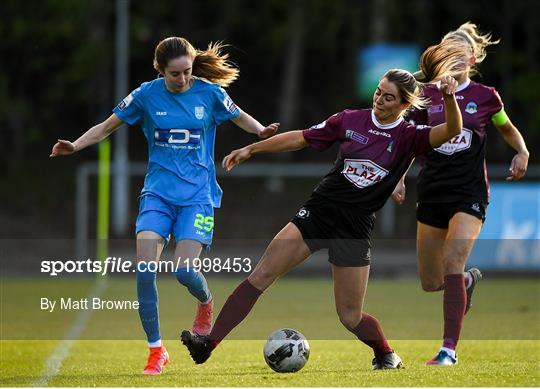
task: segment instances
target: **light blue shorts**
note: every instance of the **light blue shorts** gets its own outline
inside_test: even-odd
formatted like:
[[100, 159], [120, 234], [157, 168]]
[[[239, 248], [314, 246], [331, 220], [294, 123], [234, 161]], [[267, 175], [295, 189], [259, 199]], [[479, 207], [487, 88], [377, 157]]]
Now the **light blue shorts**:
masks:
[[214, 208], [208, 204], [199, 204], [184, 206], [176, 206], [168, 204], [160, 198], [152, 195], [145, 195], [139, 198], [139, 212], [136, 223], [136, 233], [143, 231], [152, 231], [158, 234], [168, 241], [169, 235], [172, 234], [176, 241], [185, 240], [192, 240], [197, 241], [206, 246], [211, 245], [214, 226]]

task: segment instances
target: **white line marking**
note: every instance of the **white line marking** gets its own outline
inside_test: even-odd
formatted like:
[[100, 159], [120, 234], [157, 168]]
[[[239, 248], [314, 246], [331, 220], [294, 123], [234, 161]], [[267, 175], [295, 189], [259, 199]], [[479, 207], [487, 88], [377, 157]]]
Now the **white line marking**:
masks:
[[[68, 357], [72, 346], [81, 333], [85, 328], [93, 312], [93, 309], [86, 309], [81, 311], [72, 325], [68, 330], [65, 336], [59, 343], [53, 352], [45, 362], [41, 375], [31, 386], [36, 387], [43, 387], [48, 386], [50, 380], [56, 376], [60, 370], [63, 360]], [[101, 297], [107, 286], [107, 279], [100, 277], [94, 284], [92, 289], [87, 297], [90, 300], [95, 297]]]

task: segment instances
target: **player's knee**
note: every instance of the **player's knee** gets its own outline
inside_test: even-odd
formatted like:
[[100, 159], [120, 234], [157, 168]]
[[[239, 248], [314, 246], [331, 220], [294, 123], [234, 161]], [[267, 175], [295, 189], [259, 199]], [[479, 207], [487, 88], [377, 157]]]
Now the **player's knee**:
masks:
[[444, 289], [444, 286], [442, 282], [439, 282], [435, 280], [422, 280], [421, 283], [423, 291], [428, 292], [434, 292], [439, 291]]
[[457, 243], [454, 247], [446, 248], [443, 254], [443, 263], [445, 268], [449, 268], [457, 266], [463, 266], [469, 257], [470, 249], [464, 245], [457, 245]]
[[158, 274], [154, 271], [151, 271], [147, 269], [138, 269], [136, 273], [136, 275], [137, 283], [142, 284], [151, 284], [155, 282], [156, 280], [156, 274]]
[[187, 267], [184, 267], [176, 269], [175, 274], [176, 277], [179, 282], [184, 285], [190, 284], [198, 275], [199, 274], [192, 269], [188, 269]]
[[340, 321], [344, 327], [351, 331], [357, 327], [361, 320], [361, 311], [355, 308], [347, 308], [343, 309], [338, 309], [338, 316]]
[[254, 271], [248, 278], [249, 282], [258, 289], [263, 291], [269, 287], [278, 277], [275, 273], [259, 268]]

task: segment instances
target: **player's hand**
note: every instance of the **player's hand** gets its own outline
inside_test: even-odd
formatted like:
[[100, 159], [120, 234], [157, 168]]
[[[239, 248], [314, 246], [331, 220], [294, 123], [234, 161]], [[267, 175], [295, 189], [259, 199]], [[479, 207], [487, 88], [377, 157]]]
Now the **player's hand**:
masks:
[[406, 188], [405, 184], [401, 179], [398, 183], [391, 196], [394, 201], [398, 204], [401, 205], [404, 203], [406, 195]]
[[272, 123], [259, 132], [259, 138], [264, 139], [268, 138], [274, 135], [277, 131], [280, 125], [280, 123]]
[[458, 82], [453, 77], [449, 76], [445, 76], [440, 80], [440, 84], [439, 89], [443, 94], [448, 95], [452, 95], [455, 93], [458, 86]]
[[73, 154], [74, 152], [75, 154], [76, 150], [75, 144], [69, 141], [59, 139], [55, 145], [53, 147], [51, 153], [49, 157], [53, 157]]
[[235, 150], [233, 151], [223, 159], [222, 164], [223, 169], [227, 172], [231, 171], [235, 166], [245, 161], [251, 157], [251, 151], [247, 147], [243, 147], [245, 148]]
[[525, 175], [528, 165], [528, 155], [522, 153], [518, 153], [513, 158], [509, 169], [510, 175], [505, 179], [508, 181], [513, 181], [520, 180]]

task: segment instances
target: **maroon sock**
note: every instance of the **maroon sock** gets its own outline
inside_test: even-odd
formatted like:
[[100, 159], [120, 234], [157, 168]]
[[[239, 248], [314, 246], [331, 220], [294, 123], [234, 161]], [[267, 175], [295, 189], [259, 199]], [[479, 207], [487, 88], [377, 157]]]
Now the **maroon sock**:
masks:
[[466, 302], [467, 298], [466, 293], [465, 282], [463, 274], [459, 274], [445, 275], [445, 283], [443, 309], [444, 313], [444, 334], [443, 347], [454, 349], [456, 348], [459, 338], [466, 306]]
[[247, 316], [256, 302], [262, 292], [256, 288], [246, 279], [231, 294], [222, 308], [209, 335], [214, 349], [246, 316]]
[[376, 318], [364, 312], [362, 315], [362, 319], [358, 326], [351, 331], [354, 334], [358, 337], [358, 339], [373, 349], [376, 355], [380, 355], [393, 352], [392, 348], [390, 347], [379, 322]]

